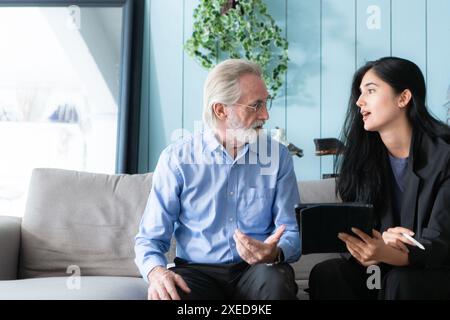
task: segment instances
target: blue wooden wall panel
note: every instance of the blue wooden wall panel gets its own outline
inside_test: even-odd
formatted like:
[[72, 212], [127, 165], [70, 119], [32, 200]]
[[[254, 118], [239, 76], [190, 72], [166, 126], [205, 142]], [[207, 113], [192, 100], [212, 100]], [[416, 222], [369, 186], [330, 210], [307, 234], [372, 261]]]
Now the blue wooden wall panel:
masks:
[[155, 167], [160, 153], [172, 140], [173, 131], [182, 128], [182, 87], [183, 27], [183, 6], [180, 6], [178, 0], [166, 0], [164, 1], [151, 1], [150, 18], [150, 105], [149, 138], [150, 154], [149, 161], [151, 171]]
[[[384, 56], [389, 56], [391, 53], [390, 31], [391, 32], [390, 0], [355, 0], [356, 7], [357, 27], [356, 33], [357, 35], [356, 49], [357, 67], [361, 66], [367, 61], [374, 60]], [[374, 29], [368, 28], [368, 20], [371, 27], [372, 25], [370, 22], [373, 15], [372, 11], [367, 12], [372, 6], [376, 6], [380, 21], [379, 28]]]
[[287, 120], [286, 131], [288, 141], [303, 149], [305, 156], [301, 158], [295, 157], [293, 159], [297, 179], [304, 180], [316, 179], [320, 174], [320, 162], [315, 154], [313, 139], [320, 136], [320, 8], [320, 1], [314, 0], [306, 0], [304, 1], [288, 1], [287, 16], [287, 36], [289, 40], [289, 52], [290, 60], [287, 75]]
[[[190, 57], [184, 52], [184, 58], [183, 81], [184, 85], [183, 96], [183, 128], [192, 133], [194, 133], [194, 125], [202, 122], [203, 98], [203, 85], [207, 75], [207, 72], [197, 61]], [[184, 0], [184, 37], [185, 41], [191, 37], [194, 19], [193, 18], [193, 11], [200, 1], [196, 0]]]
[[[425, 17], [426, 5], [426, 0], [394, 0], [392, 4], [392, 55], [408, 59], [415, 62], [421, 69], [424, 74], [426, 74], [426, 21]], [[408, 11], [404, 9], [408, 7]]]
[[[432, 111], [443, 121], [446, 117], [446, 110], [442, 107], [450, 98], [446, 95], [450, 85], [450, 0], [265, 0], [270, 12], [287, 36], [289, 43], [290, 62], [285, 84], [274, 104], [267, 127], [285, 127], [288, 140], [304, 149], [305, 155], [302, 159], [294, 158], [295, 171], [299, 180], [316, 179], [332, 170], [332, 157], [315, 157], [313, 139], [317, 137], [339, 137], [347, 105], [351, 79], [355, 69], [367, 61], [390, 55], [400, 56], [415, 61], [427, 77], [428, 103]], [[199, 0], [147, 0], [146, 11], [147, 16], [144, 49], [142, 109], [141, 117], [139, 171], [153, 170], [162, 149], [171, 142], [172, 132], [183, 128], [193, 133], [195, 121], [201, 121], [203, 83], [208, 72], [183, 52], [183, 43], [191, 36], [193, 20], [192, 14]], [[366, 23], [376, 12], [366, 10], [373, 5], [379, 7], [380, 28], [371, 29]]]
[[[347, 108], [351, 82], [353, 73], [355, 69], [355, 5], [354, 0], [323, 0], [322, 19], [322, 58], [321, 123], [321, 138], [338, 138], [341, 130]], [[333, 156], [321, 156], [321, 174], [333, 173]]]
[[450, 88], [450, 1], [446, 0], [427, 0], [427, 33], [428, 77], [428, 83], [427, 87], [428, 91], [428, 103], [429, 107], [436, 116], [443, 120], [446, 118], [446, 109], [442, 106], [450, 99], [448, 91]]
[[[285, 82], [278, 92], [278, 96], [274, 99], [270, 113], [270, 117], [266, 124], [265, 128], [269, 130], [276, 127], [286, 128], [286, 86]], [[286, 0], [271, 0], [266, 2], [269, 12], [276, 22], [278, 26], [282, 29], [282, 33], [285, 37], [286, 33]]]

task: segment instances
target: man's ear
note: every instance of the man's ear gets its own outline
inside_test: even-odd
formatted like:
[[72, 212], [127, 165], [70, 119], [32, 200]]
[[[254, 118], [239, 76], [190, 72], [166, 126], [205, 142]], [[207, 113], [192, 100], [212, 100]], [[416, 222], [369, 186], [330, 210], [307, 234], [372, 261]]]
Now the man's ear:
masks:
[[217, 119], [221, 120], [225, 120], [227, 117], [227, 111], [226, 113], [225, 105], [221, 103], [216, 103], [212, 106], [213, 110], [213, 111]]
[[402, 108], [406, 107], [409, 103], [412, 97], [411, 91], [409, 89], [405, 89], [400, 95], [399, 97], [398, 104], [399, 107]]

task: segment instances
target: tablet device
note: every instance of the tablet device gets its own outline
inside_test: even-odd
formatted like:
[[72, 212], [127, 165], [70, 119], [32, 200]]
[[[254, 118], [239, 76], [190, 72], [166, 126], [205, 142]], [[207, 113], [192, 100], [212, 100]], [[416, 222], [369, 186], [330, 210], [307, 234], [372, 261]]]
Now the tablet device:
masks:
[[316, 203], [314, 204], [298, 204], [295, 208], [297, 220], [299, 227], [302, 243], [302, 254], [319, 253], [335, 253], [348, 252], [344, 242], [337, 237], [339, 232], [343, 232], [359, 237], [351, 231], [352, 227], [358, 228], [367, 234], [372, 236], [372, 230], [375, 226], [374, 219], [373, 206], [368, 204], [354, 203]]

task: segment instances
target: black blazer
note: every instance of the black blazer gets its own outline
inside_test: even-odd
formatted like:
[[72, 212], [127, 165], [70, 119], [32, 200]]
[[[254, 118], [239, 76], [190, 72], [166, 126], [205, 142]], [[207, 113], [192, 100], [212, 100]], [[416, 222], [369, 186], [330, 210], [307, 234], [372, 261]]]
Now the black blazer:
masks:
[[[425, 250], [410, 245], [409, 261], [412, 266], [431, 267], [450, 266], [450, 145], [440, 138], [432, 138], [425, 134], [415, 133], [412, 140], [409, 161], [406, 171], [406, 185], [403, 195], [401, 214], [401, 226], [414, 231], [416, 239], [425, 246]], [[381, 215], [380, 220], [382, 232], [391, 227], [395, 227], [394, 222], [392, 204], [389, 209]]]

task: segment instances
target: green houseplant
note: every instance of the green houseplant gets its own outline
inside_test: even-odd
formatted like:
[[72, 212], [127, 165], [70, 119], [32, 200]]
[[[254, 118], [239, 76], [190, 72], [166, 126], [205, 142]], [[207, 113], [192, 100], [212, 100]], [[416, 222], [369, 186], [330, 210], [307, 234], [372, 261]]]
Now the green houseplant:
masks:
[[203, 67], [210, 69], [221, 60], [228, 58], [244, 58], [256, 62], [263, 68], [264, 78], [271, 94], [275, 97], [283, 82], [283, 74], [287, 71], [288, 55], [288, 42], [281, 34], [281, 28], [277, 26], [274, 20], [269, 14], [266, 6], [262, 0], [200, 0], [199, 6], [194, 9], [194, 21], [192, 37], [188, 39], [185, 45], [185, 49], [189, 55], [199, 62]]

